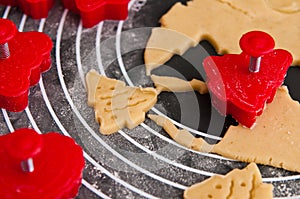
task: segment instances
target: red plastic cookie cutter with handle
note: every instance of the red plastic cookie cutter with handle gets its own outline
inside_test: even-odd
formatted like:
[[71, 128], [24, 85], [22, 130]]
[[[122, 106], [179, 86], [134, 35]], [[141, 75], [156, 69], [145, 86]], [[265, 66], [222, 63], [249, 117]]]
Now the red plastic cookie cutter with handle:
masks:
[[267, 33], [260, 31], [251, 31], [242, 36], [240, 40], [240, 46], [243, 51], [241, 54], [228, 54], [221, 56], [211, 56], [206, 58], [203, 63], [204, 68], [207, 75], [207, 84], [212, 96], [212, 103], [219, 112], [224, 115], [230, 114], [241, 124], [247, 127], [252, 127], [255, 123], [257, 116], [261, 115], [266, 103], [272, 102], [277, 89], [283, 82], [287, 71], [292, 62], [292, 55], [287, 51], [280, 49], [274, 50], [275, 43], [272, 37]]
[[50, 55], [52, 47], [52, 40], [46, 34], [34, 31], [30, 32], [18, 32], [15, 25], [12, 21], [5, 19], [0, 19], [0, 107], [8, 110], [9, 111], [18, 112], [24, 110], [28, 103], [28, 99], [29, 87], [35, 85], [39, 81], [41, 73], [49, 69], [51, 65], [51, 59]]
[[67, 199], [75, 197], [81, 184], [82, 177], [82, 173], [84, 166], [84, 161], [83, 152], [80, 146], [76, 144], [72, 138], [53, 132], [42, 134], [38, 134], [32, 129], [24, 128], [0, 137], [0, 194], [0, 198], [5, 199], [30, 199], [39, 199], [43, 198], [60, 199]]
[[45, 18], [48, 16], [48, 13], [53, 6], [54, 4], [54, 0], [0, 0], [0, 4], [2, 5], [19, 6], [26, 15], [30, 16], [34, 19], [38, 19]]
[[82, 21], [82, 23], [85, 28], [89, 28], [92, 27], [100, 22], [104, 20], [124, 20], [127, 18], [128, 14], [128, 6], [129, 0], [62, 0], [64, 7], [70, 10], [75, 13], [80, 14]]

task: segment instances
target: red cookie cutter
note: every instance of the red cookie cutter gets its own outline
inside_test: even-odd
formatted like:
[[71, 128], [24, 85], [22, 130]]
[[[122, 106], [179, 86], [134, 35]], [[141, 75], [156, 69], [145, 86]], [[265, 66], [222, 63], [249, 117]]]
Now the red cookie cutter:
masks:
[[38, 19], [45, 18], [48, 16], [48, 13], [53, 6], [54, 4], [54, 0], [0, 0], [0, 4], [5, 5], [15, 6], [19, 6], [26, 15], [30, 16], [34, 19]]
[[72, 138], [54, 132], [43, 134], [37, 134], [34, 130], [25, 128], [3, 136], [0, 136], [0, 194], [0, 198], [5, 199], [39, 199], [43, 198], [60, 199], [67, 199], [75, 197], [81, 184], [82, 177], [82, 173], [84, 166], [84, 161], [83, 152], [80, 146], [76, 144]]
[[93, 27], [95, 25], [104, 20], [124, 20], [127, 18], [128, 14], [128, 6], [129, 0], [62, 0], [64, 7], [70, 10], [75, 13], [80, 14], [82, 21], [83, 26], [87, 28]]
[[273, 50], [275, 43], [272, 37], [266, 33], [259, 31], [252, 31], [243, 35], [240, 41], [240, 46], [243, 51], [241, 54], [229, 54], [222, 56], [212, 56], [208, 57], [204, 60], [203, 65], [207, 75], [207, 84], [212, 96], [212, 103], [214, 106], [220, 113], [225, 115], [230, 114], [241, 124], [247, 127], [252, 127], [256, 120], [257, 116], [261, 115], [266, 103], [272, 102], [277, 89], [283, 82], [287, 71], [292, 62], [292, 55], [287, 51], [280, 49]]
[[52, 47], [52, 41], [46, 34], [38, 32], [18, 32], [15, 25], [12, 21], [5, 19], [0, 19], [0, 92], [0, 107], [8, 110], [16, 112], [24, 110], [28, 104], [28, 99], [29, 87], [35, 85], [39, 81], [41, 73], [49, 69], [51, 65], [51, 59], [50, 55]]

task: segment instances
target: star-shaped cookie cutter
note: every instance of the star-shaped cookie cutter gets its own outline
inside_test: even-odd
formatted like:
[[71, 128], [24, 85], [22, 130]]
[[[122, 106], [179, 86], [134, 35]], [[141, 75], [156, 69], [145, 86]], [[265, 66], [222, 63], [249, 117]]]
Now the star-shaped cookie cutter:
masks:
[[51, 65], [51, 59], [50, 54], [52, 47], [52, 40], [46, 34], [34, 31], [30, 32], [18, 32], [15, 25], [12, 21], [5, 19], [0, 19], [0, 107], [14, 112], [18, 112], [24, 110], [28, 103], [28, 99], [29, 87], [38, 83], [41, 73], [47, 71]]
[[54, 4], [54, 0], [0, 0], [0, 4], [3, 5], [15, 6], [19, 6], [24, 13], [34, 19], [38, 19], [45, 18], [48, 16], [48, 13], [53, 6]]
[[128, 6], [129, 0], [63, 0], [63, 5], [68, 9], [75, 13], [80, 14], [82, 20], [82, 24], [85, 28], [89, 28], [92, 27], [100, 22], [104, 20], [124, 20], [127, 18], [128, 14]]

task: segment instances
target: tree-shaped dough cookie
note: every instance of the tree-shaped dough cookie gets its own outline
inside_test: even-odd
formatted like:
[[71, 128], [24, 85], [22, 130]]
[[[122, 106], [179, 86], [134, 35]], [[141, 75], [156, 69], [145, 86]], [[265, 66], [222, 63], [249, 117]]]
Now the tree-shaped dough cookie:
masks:
[[156, 103], [157, 99], [157, 91], [153, 88], [148, 88], [132, 87], [126, 86], [124, 82], [117, 80], [108, 78], [104, 76], [98, 74], [95, 70], [92, 70], [86, 74], [86, 79], [88, 94], [88, 105], [94, 107], [96, 120], [100, 123], [100, 132], [107, 135], [115, 132], [125, 127], [131, 129], [135, 127], [144, 121], [145, 117], [145, 113]]

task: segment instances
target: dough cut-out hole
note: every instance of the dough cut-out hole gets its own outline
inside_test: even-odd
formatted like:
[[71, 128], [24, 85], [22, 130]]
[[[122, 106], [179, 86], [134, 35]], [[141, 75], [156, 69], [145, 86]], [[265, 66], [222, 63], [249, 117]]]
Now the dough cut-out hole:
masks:
[[214, 197], [210, 194], [209, 193], [208, 198], [212, 198]]
[[269, 158], [269, 163], [271, 164], [273, 160], [272, 158], [273, 157]]
[[110, 87], [110, 90], [115, 90], [115, 87]]
[[222, 185], [219, 184], [214, 187], [217, 189], [222, 189]]
[[278, 165], [282, 168], [284, 168], [284, 163], [282, 162]]
[[246, 183], [244, 182], [243, 182], [239, 185], [242, 187], [246, 187]]
[[107, 102], [106, 105], [110, 106], [111, 104], [111, 102]]

